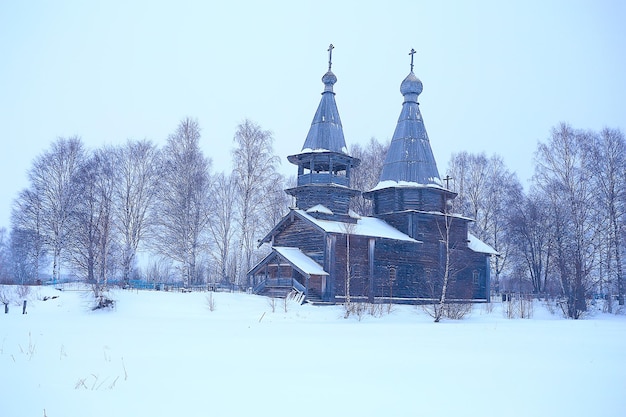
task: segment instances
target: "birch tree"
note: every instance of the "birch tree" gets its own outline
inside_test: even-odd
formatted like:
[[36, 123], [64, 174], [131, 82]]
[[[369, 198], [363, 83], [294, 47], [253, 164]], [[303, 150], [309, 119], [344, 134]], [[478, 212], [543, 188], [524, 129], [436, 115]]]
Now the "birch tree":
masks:
[[116, 183], [116, 171], [114, 153], [112, 148], [102, 148], [94, 151], [75, 176], [75, 189], [79, 199], [75, 208], [75, 213], [69, 221], [72, 230], [69, 247], [73, 264], [87, 282], [91, 284], [96, 297], [100, 297], [101, 293], [107, 289], [109, 275], [115, 270], [113, 254], [114, 249], [113, 228], [113, 215], [112, 211], [114, 191]]
[[32, 280], [37, 281], [39, 278], [39, 274], [46, 251], [46, 247], [44, 239], [43, 222], [42, 202], [39, 195], [30, 189], [24, 189], [19, 193], [18, 197], [14, 200], [11, 215], [11, 226], [12, 230], [11, 234], [12, 260], [14, 274], [24, 281]]
[[354, 270], [351, 260], [351, 249], [350, 245], [351, 241], [351, 237], [354, 233], [356, 229], [356, 223], [346, 223], [341, 223], [341, 228], [346, 240], [346, 245], [345, 280], [345, 289], [344, 318], [348, 318], [349, 314], [351, 313], [353, 308], [351, 298], [351, 286]]
[[[350, 155], [356, 158], [360, 158], [361, 162], [357, 167], [352, 170], [351, 177], [351, 187], [363, 192], [371, 190], [378, 184], [387, 152], [389, 148], [390, 142], [381, 143], [376, 139], [372, 137], [365, 147], [357, 143], [350, 147]], [[351, 199], [351, 208], [357, 213], [364, 216], [369, 216], [373, 214], [372, 200], [366, 199], [360, 195]]]
[[508, 238], [519, 260], [525, 266], [534, 294], [542, 294], [548, 290], [548, 282], [550, 274], [555, 232], [553, 219], [550, 215], [550, 208], [549, 203], [542, 194], [535, 192], [522, 198], [510, 206], [510, 212], [506, 219], [507, 223]]
[[37, 157], [28, 173], [30, 185], [29, 189], [36, 194], [41, 207], [41, 229], [44, 243], [52, 257], [52, 279], [56, 282], [60, 279], [61, 260], [68, 243], [69, 227], [71, 217], [74, 213], [80, 196], [76, 191], [76, 184], [75, 177], [85, 160], [85, 152], [81, 139], [77, 137], [59, 138], [51, 145], [50, 149]]
[[586, 169], [585, 162], [589, 156], [585, 142], [591, 140], [588, 133], [572, 129], [569, 125], [562, 123], [559, 127], [553, 128], [551, 135], [547, 142], [539, 144], [535, 155], [536, 163], [534, 181], [537, 186], [549, 199], [551, 215], [554, 227], [554, 266], [560, 280], [562, 290], [566, 300], [565, 312], [568, 317], [577, 319], [587, 310], [586, 299], [593, 284], [592, 275], [597, 239], [594, 222], [594, 198], [593, 173]]
[[169, 136], [163, 152], [163, 162], [160, 168], [161, 174], [158, 196], [158, 208], [156, 212], [156, 223], [157, 231], [155, 235], [154, 246], [159, 253], [177, 263], [180, 267], [183, 283], [186, 287], [198, 281], [198, 264], [201, 255], [206, 247], [203, 235], [207, 228], [209, 219], [208, 212], [211, 161], [204, 156], [200, 148], [200, 129], [197, 121], [189, 117], [180, 122], [176, 131]]
[[150, 220], [155, 207], [157, 188], [159, 181], [160, 153], [154, 144], [148, 140], [138, 141], [128, 140], [125, 145], [116, 151], [116, 164], [119, 178], [116, 183], [114, 204], [115, 222], [120, 238], [122, 275], [125, 285], [128, 285], [135, 263], [137, 254], [140, 244], [150, 237], [150, 232], [152, 224]]
[[444, 261], [442, 275], [442, 282], [441, 291], [438, 302], [434, 305], [433, 312], [434, 322], [439, 322], [444, 315], [447, 298], [448, 288], [451, 277], [451, 255], [450, 234], [451, 224], [453, 217], [449, 215], [446, 208], [444, 215], [444, 221], [443, 228], [439, 222], [438, 223], [443, 241]]
[[604, 265], [606, 275], [609, 279], [608, 292], [609, 300], [612, 295], [612, 284], [616, 287], [619, 305], [624, 305], [624, 282], [622, 266], [622, 230], [626, 214], [626, 144], [622, 131], [606, 128], [598, 134], [592, 136], [592, 141], [586, 143], [590, 157], [587, 161], [587, 170], [594, 173], [594, 183], [596, 187], [600, 213], [598, 221], [603, 225], [602, 229], [604, 237], [603, 244], [605, 255]]
[[10, 249], [9, 234], [6, 228], [2, 227], [4, 228], [0, 228], [0, 284], [6, 283], [10, 281], [10, 273], [11, 269], [10, 262]]
[[490, 208], [486, 206], [487, 194], [487, 185], [490, 173], [488, 159], [484, 153], [478, 154], [473, 154], [466, 152], [462, 152], [457, 154], [453, 154], [448, 165], [448, 173], [453, 178], [451, 190], [458, 193], [458, 197], [453, 201], [453, 209], [458, 212], [470, 217], [476, 221], [472, 226], [472, 230], [480, 239], [487, 227], [487, 223], [490, 216], [488, 212]]
[[268, 191], [272, 189], [272, 184], [276, 183], [279, 178], [277, 171], [277, 166], [280, 161], [273, 151], [273, 138], [271, 132], [263, 129], [251, 120], [245, 119], [238, 127], [234, 137], [235, 147], [233, 151], [233, 173], [237, 190], [237, 199], [236, 210], [239, 233], [238, 238], [239, 245], [238, 249], [239, 269], [237, 274], [239, 283], [243, 283], [243, 277], [252, 266], [257, 240], [267, 229], [267, 224], [263, 218], [263, 213]]
[[507, 237], [506, 218], [509, 213], [509, 207], [522, 198], [523, 190], [517, 176], [506, 167], [501, 157], [497, 155], [488, 158], [483, 154], [473, 154], [462, 152], [452, 156], [449, 166], [449, 174], [452, 178], [452, 191], [458, 192], [458, 197], [454, 201], [454, 210], [472, 218], [474, 222], [470, 225], [470, 231], [480, 239], [492, 246], [500, 255], [491, 258], [491, 266], [494, 273], [493, 283], [495, 290], [499, 291], [499, 282], [507, 267], [512, 242]]
[[231, 262], [234, 250], [233, 243], [235, 233], [234, 214], [233, 208], [236, 203], [236, 190], [234, 177], [223, 173], [218, 173], [215, 177], [212, 188], [210, 203], [211, 220], [209, 226], [213, 245], [212, 256], [221, 282], [230, 282], [232, 274], [231, 267]]

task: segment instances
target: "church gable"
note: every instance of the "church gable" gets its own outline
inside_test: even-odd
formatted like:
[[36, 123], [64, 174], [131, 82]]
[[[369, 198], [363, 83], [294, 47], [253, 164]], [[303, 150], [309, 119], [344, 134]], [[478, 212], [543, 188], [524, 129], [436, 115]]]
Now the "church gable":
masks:
[[273, 246], [283, 247], [297, 247], [304, 253], [319, 263], [323, 265], [324, 261], [325, 232], [308, 220], [295, 213], [274, 237], [273, 242]]

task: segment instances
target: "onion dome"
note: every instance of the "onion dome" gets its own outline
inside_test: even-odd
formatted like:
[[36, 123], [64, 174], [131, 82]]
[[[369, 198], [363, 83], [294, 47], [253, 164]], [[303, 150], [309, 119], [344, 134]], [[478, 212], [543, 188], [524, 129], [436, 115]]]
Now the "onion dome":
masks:
[[412, 70], [402, 82], [400, 88], [401, 94], [405, 97], [405, 101], [417, 101], [417, 96], [423, 91], [423, 87], [422, 83], [415, 75]]
[[413, 74], [413, 55], [415, 51], [411, 50], [411, 71], [402, 82], [400, 87], [400, 91], [404, 97], [402, 108], [382, 170], [378, 187], [388, 184], [436, 185], [440, 186], [441, 182], [436, 164], [417, 99], [423, 88], [422, 82]]
[[322, 82], [324, 83], [325, 87], [324, 91], [327, 92], [333, 92], [333, 85], [337, 82], [337, 78], [334, 73], [330, 70], [326, 72], [322, 78]]

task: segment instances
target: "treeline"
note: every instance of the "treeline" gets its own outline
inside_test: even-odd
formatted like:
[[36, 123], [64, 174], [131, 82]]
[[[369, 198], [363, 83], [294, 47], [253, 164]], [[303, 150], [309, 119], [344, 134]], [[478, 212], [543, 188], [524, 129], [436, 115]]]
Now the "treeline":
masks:
[[452, 156], [448, 173], [453, 179], [450, 188], [459, 193], [454, 210], [476, 219], [471, 227], [473, 233], [496, 249], [502, 256], [492, 258], [492, 289], [563, 297], [562, 307], [568, 317], [577, 318], [587, 310], [588, 301], [593, 298], [602, 298], [608, 311], [613, 311], [613, 300], [617, 299], [619, 306], [624, 305], [624, 288], [623, 265], [626, 201], [626, 145], [622, 131], [607, 128], [599, 132], [578, 130], [565, 123], [553, 128], [547, 140], [538, 143], [534, 159], [534, 174], [525, 192], [515, 174], [508, 170], [500, 157], [461, 153]]
[[[273, 135], [248, 119], [239, 125], [234, 135], [232, 157], [233, 170], [230, 174], [212, 173], [212, 161], [200, 149], [201, 131], [196, 119], [183, 119], [161, 149], [149, 140], [129, 140], [123, 145], [87, 150], [79, 137], [60, 138], [34, 160], [28, 172], [29, 187], [20, 192], [13, 204], [10, 234], [4, 229], [1, 234], [0, 281], [31, 284], [40, 280], [42, 271], [49, 270], [53, 281], [69, 274], [94, 285], [97, 293], [113, 279], [127, 284], [134, 279], [146, 279], [158, 282], [181, 281], [185, 287], [211, 281], [244, 285], [246, 272], [260, 255], [257, 240], [286, 213], [291, 199], [283, 192], [287, 181], [278, 171], [279, 158], [273, 153]], [[146, 261], [137, 266], [139, 252]]]
[[[125, 283], [136, 278], [158, 282], [181, 281], [185, 286], [215, 282], [246, 285], [246, 272], [268, 251], [257, 243], [287, 211], [293, 201], [283, 190], [294, 185], [294, 180], [278, 173], [279, 158], [274, 154], [272, 134], [248, 119], [241, 122], [233, 138], [232, 173], [213, 173], [210, 160], [200, 149], [200, 127], [195, 119], [182, 120], [161, 150], [149, 140], [129, 141], [122, 146], [86, 150], [80, 138], [60, 138], [34, 160], [28, 173], [29, 187], [21, 191], [14, 201], [10, 232], [0, 230], [0, 281], [33, 284], [47, 267], [55, 281], [68, 272], [103, 289], [111, 278]], [[454, 211], [474, 219], [470, 231], [501, 254], [492, 258], [492, 291], [509, 291], [563, 297], [564, 310], [569, 317], [579, 318], [591, 297], [603, 297], [609, 310], [613, 299], [624, 305], [623, 252], [625, 248], [626, 204], [626, 145], [622, 131], [607, 128], [599, 132], [577, 130], [564, 123], [554, 128], [547, 139], [537, 144], [534, 161], [535, 172], [526, 189], [498, 156], [462, 152], [452, 155], [446, 174], [453, 178], [448, 186], [459, 195], [454, 202]], [[349, 153], [363, 161], [353, 173], [352, 186], [365, 192], [376, 186], [389, 144], [372, 139], [366, 145], [353, 145]], [[372, 214], [369, 200], [355, 197], [351, 208], [362, 215]], [[138, 253], [147, 261], [138, 266]]]

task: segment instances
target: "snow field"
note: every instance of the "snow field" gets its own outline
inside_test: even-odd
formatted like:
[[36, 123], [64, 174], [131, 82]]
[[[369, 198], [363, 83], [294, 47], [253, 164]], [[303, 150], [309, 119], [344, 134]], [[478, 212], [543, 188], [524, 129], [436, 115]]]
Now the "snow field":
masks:
[[[62, 291], [44, 287], [32, 291], [26, 316], [16, 305], [0, 317], [0, 416], [82, 417], [87, 416], [244, 416], [408, 416], [545, 416], [626, 416], [626, 317], [598, 314], [585, 320], [573, 321], [552, 316], [537, 303], [533, 320], [505, 320], [497, 304], [491, 314], [478, 304], [468, 319], [435, 324], [422, 310], [411, 306], [394, 306], [390, 315], [343, 318], [342, 306], [289, 305], [285, 313], [282, 300], [276, 300], [274, 313], [267, 298], [244, 294], [214, 293], [215, 311], [209, 311], [207, 293], [184, 293], [114, 291], [115, 310], [91, 312], [89, 292]], [[59, 295], [56, 299], [41, 301], [44, 295]]]

